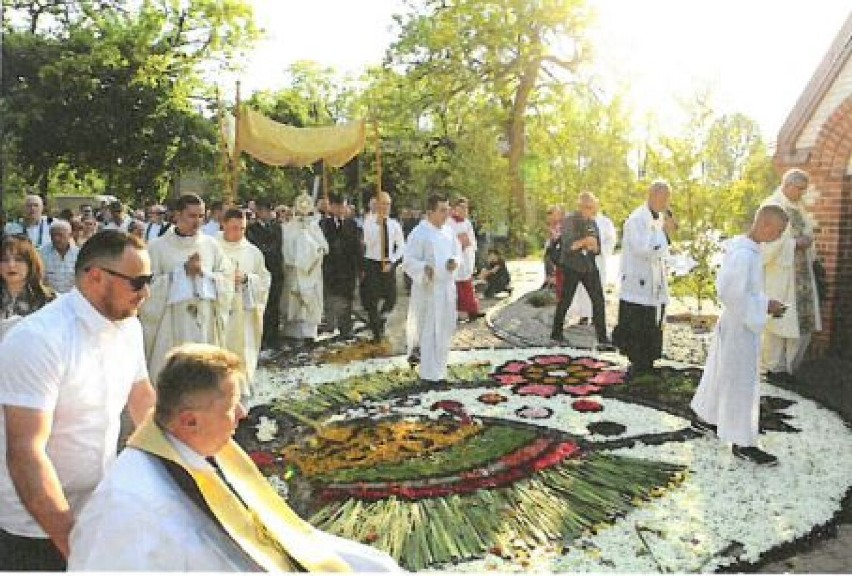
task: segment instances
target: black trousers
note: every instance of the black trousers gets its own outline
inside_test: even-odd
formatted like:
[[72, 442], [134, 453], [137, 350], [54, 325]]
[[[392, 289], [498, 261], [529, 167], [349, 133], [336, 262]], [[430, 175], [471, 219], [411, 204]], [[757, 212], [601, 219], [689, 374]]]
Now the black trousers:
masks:
[[273, 276], [270, 286], [269, 294], [266, 307], [264, 311], [262, 337], [262, 348], [272, 348], [277, 347], [280, 343], [280, 302], [283, 286], [283, 278]]
[[598, 341], [603, 342], [608, 341], [605, 320], [605, 304], [599, 271], [594, 267], [586, 272], [579, 272], [573, 269], [563, 268], [563, 281], [562, 292], [554, 316], [552, 334], [562, 336], [563, 326], [566, 314], [574, 297], [578, 285], [582, 283], [588, 294], [592, 305], [593, 321]]
[[663, 327], [663, 320], [665, 316], [665, 306], [661, 307], [659, 319], [657, 317], [657, 308], [653, 306], [646, 306], [621, 300], [619, 304], [618, 324], [613, 331], [613, 342], [629, 359], [635, 372], [639, 373], [652, 371], [653, 362], [662, 357]]
[[66, 560], [51, 540], [47, 538], [33, 538], [14, 535], [0, 529], [0, 572], [18, 571], [60, 572], [66, 570], [67, 566]]
[[[390, 313], [395, 306], [397, 297], [396, 278], [396, 267], [392, 266], [390, 271], [382, 272], [382, 263], [365, 258], [364, 265], [364, 277], [362, 282], [361, 293], [362, 305], [368, 315], [369, 326], [375, 337], [382, 337], [384, 329], [384, 322], [382, 316]], [[382, 301], [381, 312], [379, 308], [379, 301]]]

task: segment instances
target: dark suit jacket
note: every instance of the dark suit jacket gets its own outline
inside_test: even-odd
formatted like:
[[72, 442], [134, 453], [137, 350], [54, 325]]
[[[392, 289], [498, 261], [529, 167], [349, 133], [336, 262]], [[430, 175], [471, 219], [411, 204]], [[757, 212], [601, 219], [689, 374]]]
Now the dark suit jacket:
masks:
[[[580, 212], [573, 212], [564, 219], [562, 227], [560, 259], [559, 263], [563, 268], [577, 272], [582, 273], [597, 269], [594, 257], [600, 252], [600, 234], [594, 219], [585, 219]], [[587, 237], [595, 237], [598, 242], [598, 250], [594, 252], [579, 250], [571, 250], [571, 246], [575, 241]]]
[[361, 238], [361, 232], [356, 223], [350, 219], [342, 219], [338, 228], [334, 217], [327, 217], [320, 220], [320, 227], [324, 234], [329, 246], [329, 253], [324, 257], [323, 266], [324, 289], [329, 293], [342, 296], [352, 296], [360, 270], [363, 253]]
[[283, 279], [282, 229], [278, 222], [274, 221], [267, 225], [259, 220], [255, 220], [248, 225], [246, 231], [246, 239], [259, 248], [264, 257], [265, 264], [272, 277], [273, 281], [277, 281]]

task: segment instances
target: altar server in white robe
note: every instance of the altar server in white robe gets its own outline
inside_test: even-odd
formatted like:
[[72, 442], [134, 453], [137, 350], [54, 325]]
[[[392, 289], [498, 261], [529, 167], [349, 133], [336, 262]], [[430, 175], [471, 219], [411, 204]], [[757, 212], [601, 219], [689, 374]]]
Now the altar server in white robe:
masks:
[[219, 242], [227, 257], [231, 259], [234, 266], [234, 293], [226, 329], [226, 348], [237, 354], [243, 361], [247, 375], [242, 392], [244, 396], [250, 395], [250, 387], [255, 372], [260, 351], [263, 329], [263, 318], [271, 283], [271, 275], [265, 265], [263, 253], [246, 239], [245, 234], [248, 219], [242, 209], [230, 208], [224, 214]]
[[763, 271], [760, 244], [776, 240], [785, 229], [788, 219], [783, 209], [777, 206], [766, 206], [759, 210], [749, 233], [732, 239], [727, 244], [716, 282], [718, 295], [723, 305], [723, 311], [717, 323], [702, 379], [690, 405], [699, 419], [695, 427], [706, 430], [715, 429], [720, 440], [732, 443], [735, 456], [761, 464], [767, 465], [777, 463], [776, 458], [758, 448], [760, 390], [759, 385], [759, 369], [761, 334], [769, 316], [783, 316], [785, 305], [766, 296], [763, 285]]
[[[600, 199], [590, 194], [595, 204], [596, 215], [594, 219], [600, 235], [600, 253], [594, 257], [601, 281], [601, 285], [605, 292], [608, 280], [607, 264], [614, 253], [617, 240], [617, 231], [611, 219], [600, 212]], [[569, 318], [592, 319], [592, 304], [587, 292], [581, 282], [578, 287], [567, 313]]]
[[283, 336], [297, 340], [297, 345], [302, 339], [313, 340], [317, 337], [318, 326], [322, 319], [323, 307], [323, 282], [322, 265], [324, 257], [329, 251], [328, 243], [313, 214], [313, 202], [308, 194], [302, 194], [295, 200], [295, 217], [282, 228], [282, 249], [284, 265], [284, 285], [282, 297]]
[[427, 200], [427, 218], [419, 223], [407, 238], [403, 262], [404, 270], [413, 280], [406, 330], [409, 356], [415, 352], [415, 347], [419, 344], [420, 352], [419, 374], [422, 381], [433, 383], [446, 379], [448, 357], [457, 320], [455, 275], [462, 259], [462, 249], [454, 230], [447, 222], [450, 210], [447, 198], [433, 193]]
[[139, 311], [144, 331], [146, 356], [150, 373], [155, 376], [162, 366], [166, 354], [172, 347], [185, 342], [196, 342], [225, 345], [225, 328], [234, 291], [234, 269], [230, 259], [226, 257], [217, 240], [200, 232], [205, 210], [203, 200], [195, 194], [186, 194], [176, 201], [176, 224], [162, 236], [151, 241], [148, 248], [151, 257], [153, 278], [150, 297]]
[[80, 513], [72, 531], [68, 568], [72, 571], [221, 572], [282, 572], [401, 571], [390, 555], [366, 545], [322, 532], [297, 516], [260, 473], [246, 453], [231, 438], [246, 411], [240, 402], [241, 381], [244, 377], [240, 359], [231, 352], [210, 345], [190, 344], [172, 350], [158, 379], [157, 407], [136, 431]]

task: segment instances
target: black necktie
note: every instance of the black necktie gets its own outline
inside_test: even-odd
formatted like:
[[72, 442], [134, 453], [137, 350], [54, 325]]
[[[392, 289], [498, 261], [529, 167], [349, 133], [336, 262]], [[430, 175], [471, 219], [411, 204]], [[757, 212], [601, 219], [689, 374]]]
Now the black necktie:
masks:
[[389, 238], [387, 220], [382, 218], [381, 223], [382, 245], [382, 262], [389, 262]]

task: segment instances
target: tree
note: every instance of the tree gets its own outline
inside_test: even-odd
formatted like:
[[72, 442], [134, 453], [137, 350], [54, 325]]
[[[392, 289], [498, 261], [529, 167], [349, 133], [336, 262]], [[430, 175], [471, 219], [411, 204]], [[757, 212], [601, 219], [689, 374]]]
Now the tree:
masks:
[[[536, 114], [534, 105], [542, 93], [548, 90], [564, 89], [564, 84], [578, 80], [576, 74], [586, 52], [586, 43], [582, 35], [588, 20], [582, 0], [460, 0], [450, 3], [443, 0], [408, 1], [409, 13], [396, 17], [401, 30], [399, 38], [388, 50], [386, 64], [399, 74], [407, 76], [419, 99], [421, 111], [449, 124], [473, 117], [480, 123], [489, 123], [500, 132], [505, 147], [506, 165], [510, 195], [508, 217], [511, 233], [521, 235], [527, 212], [522, 163], [527, 153], [527, 123], [529, 116]], [[488, 115], [476, 113], [483, 109], [491, 111]]]
[[[241, 0], [211, 1], [144, 0], [129, 7], [126, 2], [53, 2], [55, 10], [38, 13], [27, 29], [10, 32], [4, 47], [4, 91], [17, 160], [33, 182], [46, 189], [52, 168], [61, 164], [82, 172], [94, 170], [101, 174], [109, 191], [125, 198], [161, 197], [170, 179], [184, 167], [209, 168], [215, 155], [215, 133], [213, 125], [202, 116], [208, 92], [201, 79], [202, 67], [212, 58], [226, 57], [255, 35], [249, 7]], [[57, 25], [42, 27], [43, 15], [55, 16]], [[21, 2], [31, 7], [46, 6], [49, 2]]]

